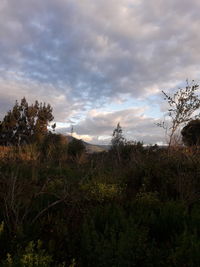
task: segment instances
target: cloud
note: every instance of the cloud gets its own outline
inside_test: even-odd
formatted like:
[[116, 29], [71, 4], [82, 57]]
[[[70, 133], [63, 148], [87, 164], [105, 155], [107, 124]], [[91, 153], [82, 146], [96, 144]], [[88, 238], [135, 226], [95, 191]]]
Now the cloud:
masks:
[[[155, 125], [159, 120], [149, 117], [144, 116], [145, 107], [143, 108], [135, 108], [118, 111], [112, 112], [100, 112], [97, 110], [93, 110], [88, 113], [85, 119], [81, 121], [76, 125], [74, 126], [74, 130], [77, 137], [84, 139], [86, 137], [90, 142], [102, 144], [103, 143], [109, 143], [111, 139], [112, 134], [118, 123], [122, 126], [123, 132], [125, 137], [129, 140], [133, 140], [142, 141], [146, 144], [153, 144], [158, 142], [165, 143], [165, 136], [163, 130]], [[62, 128], [60, 129], [56, 129], [60, 132], [70, 132], [70, 128]]]
[[5, 114], [5, 112], [12, 108], [16, 100], [20, 101], [24, 97], [26, 98], [29, 104], [34, 103], [36, 99], [40, 101], [38, 102], [43, 102], [50, 103], [53, 108], [54, 117], [56, 121], [63, 121], [67, 122], [71, 119], [75, 118], [80, 111], [84, 111], [84, 103], [80, 101], [73, 101], [72, 97], [70, 96], [71, 88], [65, 88], [65, 94], [57, 88], [50, 84], [46, 83], [41, 83], [41, 82], [29, 79], [25, 79], [17, 73], [13, 72], [4, 73], [4, 77], [0, 77], [1, 98], [0, 99], [0, 113], [2, 118]]
[[[152, 96], [156, 96], [162, 89], [171, 88], [188, 78], [198, 80], [199, 76], [200, 58], [200, 38], [198, 34], [200, 22], [199, 14], [200, 2], [196, 0], [187, 1], [183, 0], [154, 0], [150, 1], [140, 0], [101, 0], [94, 1], [86, 0], [82, 1], [64, 0], [15, 0], [11, 1], [1, 0], [0, 5], [0, 48], [1, 52], [0, 67], [0, 111], [1, 115], [7, 111], [15, 99], [19, 99], [26, 95], [31, 101], [36, 99], [48, 102], [54, 107], [56, 121], [63, 122], [71, 120], [81, 120], [93, 126], [92, 115], [86, 112], [114, 103], [117, 99], [120, 103], [125, 95], [132, 99], [142, 100], [147, 102]], [[87, 131], [80, 121], [81, 134]], [[96, 125], [95, 135], [99, 135], [100, 128]], [[148, 124], [145, 120], [140, 119], [140, 123]], [[84, 113], [90, 116], [83, 120]], [[148, 140], [148, 133], [144, 140]], [[97, 115], [96, 119], [100, 119]]]

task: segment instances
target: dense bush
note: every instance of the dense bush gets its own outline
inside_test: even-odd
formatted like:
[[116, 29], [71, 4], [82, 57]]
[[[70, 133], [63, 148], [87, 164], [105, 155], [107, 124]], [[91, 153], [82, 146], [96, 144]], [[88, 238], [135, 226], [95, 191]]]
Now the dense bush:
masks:
[[200, 229], [199, 225], [200, 215], [199, 190], [200, 186], [200, 158], [197, 151], [194, 153], [183, 150], [169, 152], [164, 149], [154, 148], [145, 148], [140, 144], [133, 144], [125, 145], [119, 154], [110, 152], [90, 155], [84, 155], [83, 149], [79, 150], [85, 157], [85, 161], [81, 163], [71, 159], [79, 154], [77, 147], [69, 153], [69, 148], [59, 135], [48, 135], [43, 144], [10, 149], [10, 156], [5, 160], [1, 157], [0, 164], [0, 225], [0, 266], [117, 266], [198, 266], [200, 251]]
[[182, 136], [182, 139], [185, 145], [190, 146], [199, 146], [200, 142], [200, 121], [199, 119], [195, 119], [195, 120], [188, 121], [190, 122], [183, 128], [181, 132]]
[[39, 149], [41, 152], [40, 158], [44, 161], [53, 161], [54, 163], [58, 162], [62, 160], [66, 160], [67, 158], [67, 151], [68, 147], [66, 137], [60, 134], [52, 134], [50, 131], [45, 137], [43, 141], [40, 145]]
[[82, 140], [77, 139], [73, 138], [69, 144], [68, 147], [68, 152], [70, 156], [75, 158], [80, 156], [85, 150], [85, 147]]

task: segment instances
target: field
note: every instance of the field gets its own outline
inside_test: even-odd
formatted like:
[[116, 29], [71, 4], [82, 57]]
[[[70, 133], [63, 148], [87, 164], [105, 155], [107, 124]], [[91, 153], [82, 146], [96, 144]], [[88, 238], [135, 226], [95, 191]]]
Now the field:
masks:
[[119, 149], [111, 149], [107, 152], [89, 154], [84, 152], [80, 153], [69, 153], [67, 143], [59, 144], [55, 143], [44, 147], [35, 144], [18, 147], [0, 147], [0, 154], [0, 257], [0, 266], [97, 266], [118, 266], [122, 267], [131, 266], [189, 266], [199, 266], [200, 254], [200, 155], [197, 149], [189, 149], [169, 150], [156, 147], [143, 148], [142, 144], [126, 145]]

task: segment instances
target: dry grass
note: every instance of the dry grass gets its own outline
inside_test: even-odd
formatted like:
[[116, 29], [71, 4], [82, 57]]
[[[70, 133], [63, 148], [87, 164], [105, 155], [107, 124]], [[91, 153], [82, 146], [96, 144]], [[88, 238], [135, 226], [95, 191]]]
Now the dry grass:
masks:
[[25, 145], [20, 147], [12, 146], [0, 146], [0, 161], [9, 161], [7, 160], [13, 161], [17, 160], [24, 161], [34, 161], [38, 160], [40, 154], [38, 151], [36, 146], [34, 145]]

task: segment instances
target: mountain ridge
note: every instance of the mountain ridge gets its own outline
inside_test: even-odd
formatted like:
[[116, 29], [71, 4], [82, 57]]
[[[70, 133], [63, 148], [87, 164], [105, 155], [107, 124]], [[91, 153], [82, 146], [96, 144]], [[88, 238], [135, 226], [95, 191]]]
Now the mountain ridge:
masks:
[[87, 142], [84, 141], [84, 140], [76, 138], [72, 136], [68, 135], [66, 135], [67, 142], [71, 142], [74, 139], [81, 140], [83, 143], [86, 149], [87, 154], [88, 153], [92, 153], [107, 152], [109, 150], [110, 146], [111, 145], [103, 145], [91, 144]]

